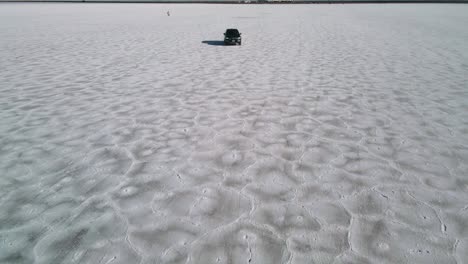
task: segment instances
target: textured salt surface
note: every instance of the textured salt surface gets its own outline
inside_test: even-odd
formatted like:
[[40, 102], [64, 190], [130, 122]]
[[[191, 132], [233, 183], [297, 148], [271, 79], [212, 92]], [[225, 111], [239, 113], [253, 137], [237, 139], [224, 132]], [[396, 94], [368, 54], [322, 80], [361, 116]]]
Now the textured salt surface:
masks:
[[[468, 263], [468, 48], [468, 6], [455, 5], [263, 6], [161, 5], [0, 4], [0, 263]], [[245, 34], [243, 47], [208, 45], [221, 39], [224, 28], [237, 27]]]

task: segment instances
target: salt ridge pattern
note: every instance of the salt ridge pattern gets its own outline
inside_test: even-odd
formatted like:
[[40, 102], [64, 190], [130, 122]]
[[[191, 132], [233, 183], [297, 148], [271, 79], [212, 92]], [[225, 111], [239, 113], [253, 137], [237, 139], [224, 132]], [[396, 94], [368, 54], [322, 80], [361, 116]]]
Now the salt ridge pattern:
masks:
[[[0, 4], [0, 263], [381, 263], [468, 263], [468, 166], [468, 48], [468, 9], [464, 5], [257, 6], [97, 4]], [[221, 39], [223, 29], [235, 26], [244, 34], [242, 47], [210, 46], [208, 41]]]

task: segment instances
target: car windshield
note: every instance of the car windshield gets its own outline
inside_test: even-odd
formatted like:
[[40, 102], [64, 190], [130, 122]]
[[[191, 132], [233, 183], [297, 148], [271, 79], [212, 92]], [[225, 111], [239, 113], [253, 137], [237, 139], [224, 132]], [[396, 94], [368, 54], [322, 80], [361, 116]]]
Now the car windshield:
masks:
[[240, 35], [239, 31], [236, 29], [228, 29], [226, 32], [226, 36], [231, 37], [239, 37]]

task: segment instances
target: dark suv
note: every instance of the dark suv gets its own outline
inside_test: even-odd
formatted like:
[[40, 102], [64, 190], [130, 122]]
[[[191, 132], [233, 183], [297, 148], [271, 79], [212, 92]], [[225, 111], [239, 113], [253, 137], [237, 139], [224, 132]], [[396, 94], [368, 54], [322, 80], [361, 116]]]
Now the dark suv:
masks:
[[227, 45], [241, 45], [241, 33], [236, 29], [227, 29], [225, 33], [223, 34], [225, 35], [224, 40], [224, 44]]

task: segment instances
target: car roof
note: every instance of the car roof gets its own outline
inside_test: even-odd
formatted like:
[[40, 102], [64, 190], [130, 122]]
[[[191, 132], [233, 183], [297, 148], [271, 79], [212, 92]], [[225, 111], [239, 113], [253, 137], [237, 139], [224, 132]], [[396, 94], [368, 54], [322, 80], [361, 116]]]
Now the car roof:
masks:
[[225, 30], [228, 31], [238, 32], [238, 29], [231, 28], [229, 29]]

